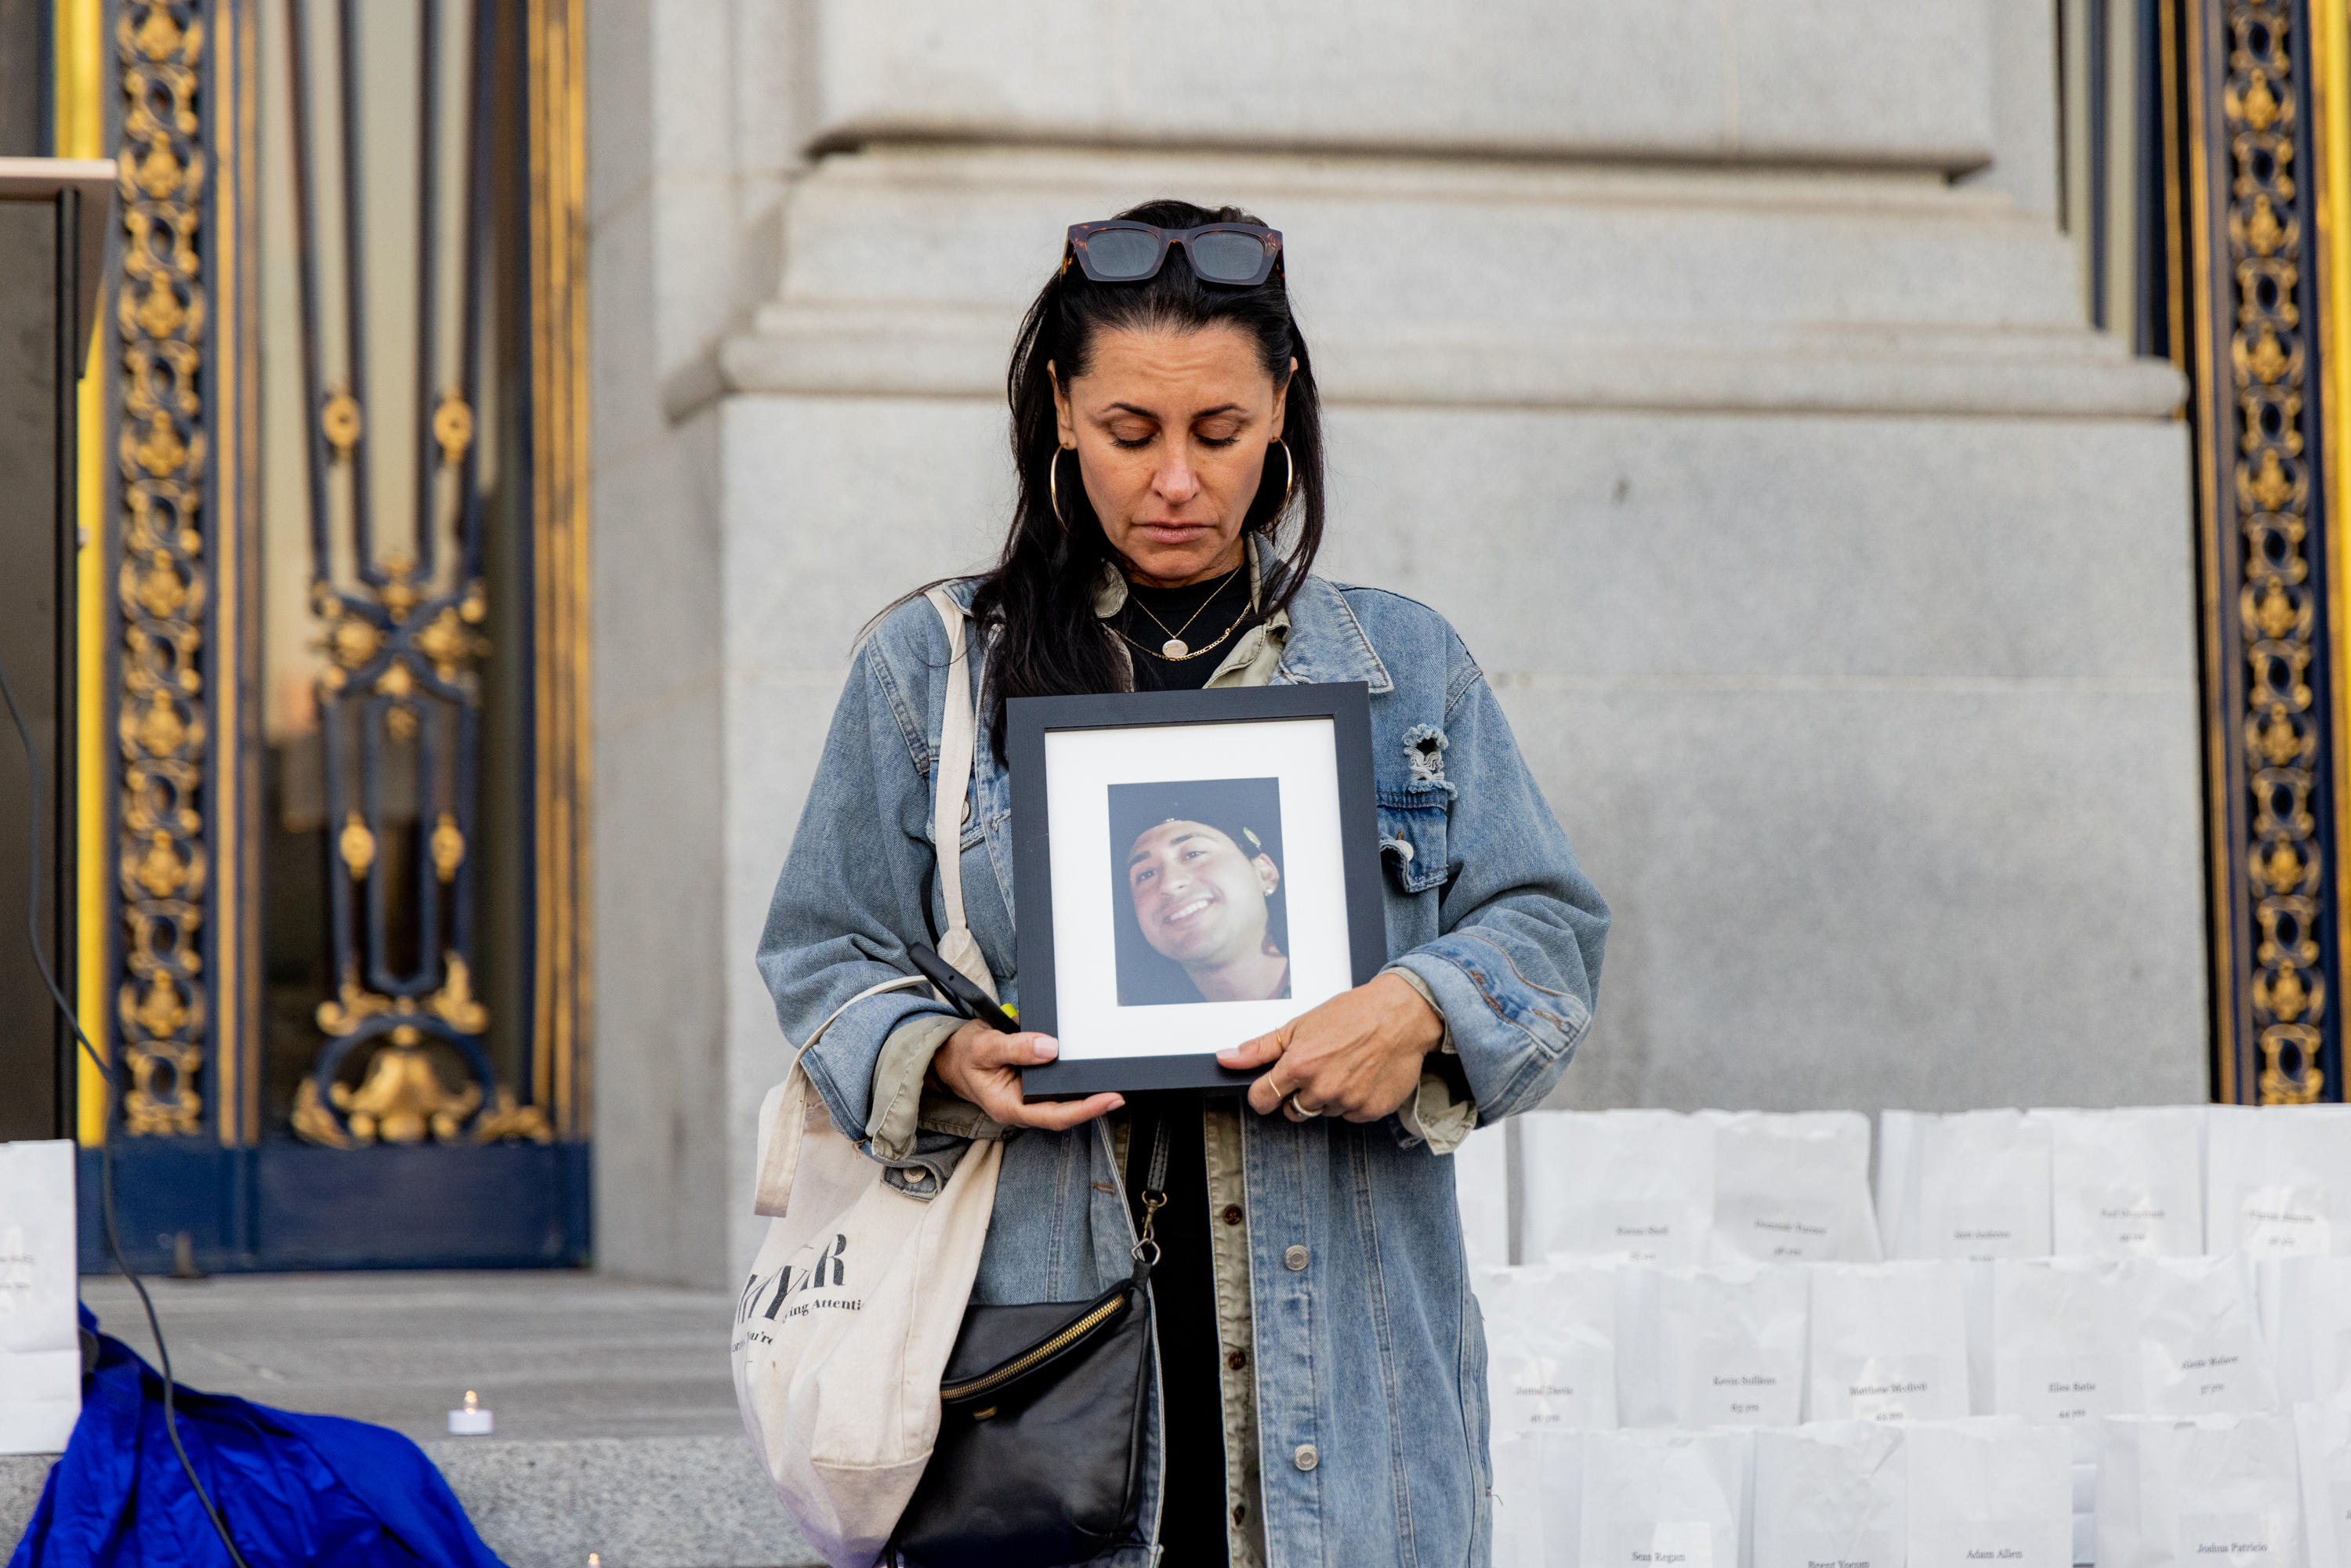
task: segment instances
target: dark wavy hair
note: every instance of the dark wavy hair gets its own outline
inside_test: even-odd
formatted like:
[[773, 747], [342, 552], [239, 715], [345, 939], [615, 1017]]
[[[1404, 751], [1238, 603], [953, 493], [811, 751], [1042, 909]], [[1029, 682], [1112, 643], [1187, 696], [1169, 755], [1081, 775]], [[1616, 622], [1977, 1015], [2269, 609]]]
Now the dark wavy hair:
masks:
[[[1280, 268], [1255, 288], [1204, 282], [1196, 276], [1182, 247], [1176, 247], [1153, 279], [1138, 283], [1095, 284], [1075, 264], [1055, 273], [1028, 310], [1016, 339], [1008, 378], [1011, 446], [1018, 487], [1010, 527], [998, 560], [981, 579], [971, 609], [993, 639], [987, 671], [991, 734], [999, 757], [1004, 746], [1004, 698], [1113, 691], [1122, 679], [1113, 636], [1093, 614], [1093, 596], [1102, 563], [1128, 564], [1109, 541], [1072, 465], [1065, 465], [1060, 488], [1066, 526], [1054, 516], [1050, 470], [1060, 455], [1054, 385], [1085, 374], [1099, 333], [1107, 329], [1188, 332], [1228, 322], [1249, 335], [1267, 374], [1289, 384], [1282, 436], [1296, 475], [1284, 506], [1289, 470], [1272, 447], [1243, 530], [1272, 539], [1282, 562], [1267, 576], [1267, 614], [1288, 604], [1309, 572], [1322, 540], [1325, 512], [1324, 451], [1317, 389], [1309, 350], [1294, 319]], [[1260, 221], [1236, 207], [1208, 208], [1172, 199], [1131, 207], [1116, 216], [1167, 228]]]

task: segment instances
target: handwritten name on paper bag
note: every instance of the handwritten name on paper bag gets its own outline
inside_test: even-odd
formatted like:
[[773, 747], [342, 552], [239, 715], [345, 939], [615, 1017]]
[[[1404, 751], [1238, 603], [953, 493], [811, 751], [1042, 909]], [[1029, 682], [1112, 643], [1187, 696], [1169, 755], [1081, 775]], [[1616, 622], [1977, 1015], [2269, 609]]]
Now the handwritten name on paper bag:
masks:
[[1715, 1568], [1714, 1528], [1703, 1522], [1621, 1524], [1614, 1531], [1614, 1549], [1606, 1561], [1605, 1568]]
[[2199, 1563], [2246, 1568], [2298, 1562], [2298, 1532], [2294, 1521], [2275, 1513], [2241, 1513], [2225, 1515], [2186, 1515], [2180, 1521], [2180, 1543]]
[[2040, 1543], [2050, 1533], [2044, 1526], [2023, 1521], [1972, 1521], [1949, 1522], [1946, 1540], [1936, 1543], [1938, 1550], [1926, 1556], [1916, 1551], [1917, 1542], [1914, 1534], [1910, 1568], [1947, 1568], [1984, 1563], [2012, 1564], [2020, 1568], [2069, 1568], [2070, 1552], [2052, 1552]]
[[2245, 1191], [2240, 1207], [2240, 1248], [2248, 1257], [2320, 1256], [2331, 1251], [2331, 1225], [2327, 1217], [2326, 1191], [2314, 1183], [2265, 1185]]

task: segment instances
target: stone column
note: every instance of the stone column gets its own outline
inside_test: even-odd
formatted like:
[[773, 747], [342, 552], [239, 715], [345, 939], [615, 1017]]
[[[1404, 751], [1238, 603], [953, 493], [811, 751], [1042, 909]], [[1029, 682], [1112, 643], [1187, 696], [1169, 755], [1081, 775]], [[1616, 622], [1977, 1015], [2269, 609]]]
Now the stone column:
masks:
[[[1416, 596], [1450, 616], [1490, 675], [1542, 785], [1616, 914], [1598, 1020], [1559, 1103], [1857, 1108], [2201, 1098], [2204, 1040], [2192, 614], [2179, 380], [2085, 327], [2046, 199], [2049, 93], [2032, 87], [2007, 0], [1668, 0], [1635, 8], [1577, 0], [1145, 6], [1123, 0], [838, 0], [789, 10], [762, 86], [765, 134], [722, 153], [791, 170], [772, 255], [725, 204], [643, 225], [673, 268], [623, 256], [616, 219], [599, 235], [601, 634], [601, 1012], [604, 1256], [618, 1261], [616, 1145], [646, 1169], [672, 1135], [620, 1093], [689, 1033], [696, 1077], [659, 1102], [684, 1147], [726, 1131], [674, 1178], [680, 1270], [718, 1267], [704, 1232], [724, 1209], [731, 1258], [747, 1255], [750, 1116], [783, 1055], [750, 956], [857, 627], [898, 591], [989, 559], [1009, 507], [1002, 379], [1016, 318], [1057, 261], [1062, 226], [1161, 193], [1244, 205], [1286, 233], [1290, 282], [1331, 409], [1334, 500], [1324, 572]], [[692, 121], [750, 69], [740, 57], [651, 82], [654, 110]], [[744, 314], [632, 350], [611, 311], [703, 319]], [[645, 458], [616, 453], [612, 407], [633, 412]]]
[[[674, 419], [662, 403], [667, 379], [708, 359], [751, 304], [772, 290], [778, 199], [806, 139], [792, 119], [797, 7], [747, 0], [588, 0], [594, 584], [596, 1008], [595, 1248], [600, 1267], [635, 1277], [709, 1284], [725, 1276], [731, 1212], [730, 1152], [748, 1130], [774, 1051], [758, 1051], [748, 1075], [729, 1066], [730, 988], [751, 957], [728, 924], [727, 638], [724, 607], [729, 533], [756, 526], [730, 507], [721, 469], [723, 412], [715, 404]], [[736, 1022], [734, 1039], [758, 1040], [758, 1017]]]

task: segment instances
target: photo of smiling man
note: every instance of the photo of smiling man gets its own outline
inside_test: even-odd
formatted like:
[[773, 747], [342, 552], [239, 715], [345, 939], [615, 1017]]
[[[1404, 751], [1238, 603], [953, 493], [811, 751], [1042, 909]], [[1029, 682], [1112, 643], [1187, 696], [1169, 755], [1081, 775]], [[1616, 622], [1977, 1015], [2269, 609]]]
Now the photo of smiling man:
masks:
[[1280, 839], [1279, 779], [1262, 778], [1113, 785], [1109, 789], [1113, 873], [1123, 884], [1115, 900], [1118, 999], [1120, 1007], [1288, 998], [1291, 994]]

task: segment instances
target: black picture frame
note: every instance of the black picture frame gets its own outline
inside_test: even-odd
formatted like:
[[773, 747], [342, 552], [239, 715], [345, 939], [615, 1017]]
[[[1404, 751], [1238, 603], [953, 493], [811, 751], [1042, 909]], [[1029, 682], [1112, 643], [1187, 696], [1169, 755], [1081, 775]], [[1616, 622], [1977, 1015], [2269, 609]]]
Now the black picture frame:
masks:
[[[1022, 1028], [1059, 1035], [1051, 847], [1047, 828], [1051, 788], [1045, 742], [1050, 732], [1322, 718], [1331, 721], [1336, 756], [1341, 858], [1352, 985], [1366, 984], [1384, 967], [1387, 956], [1367, 684], [1346, 683], [1010, 699], [1007, 705], [1006, 752], [1010, 779], [1012, 853], [1017, 909], [1017, 953]], [[1076, 1099], [1100, 1092], [1228, 1091], [1245, 1088], [1259, 1074], [1225, 1069], [1207, 1052], [1057, 1061], [1021, 1071], [1025, 1101]]]

